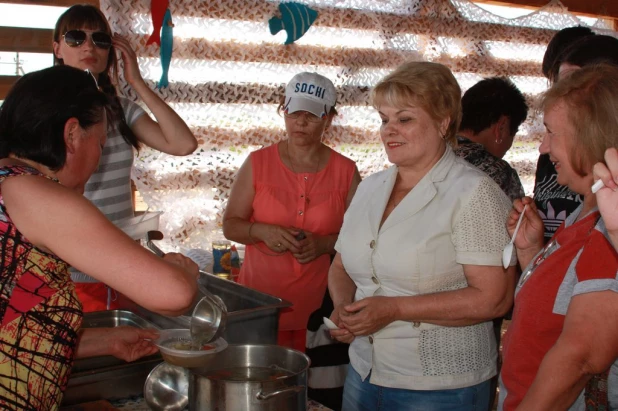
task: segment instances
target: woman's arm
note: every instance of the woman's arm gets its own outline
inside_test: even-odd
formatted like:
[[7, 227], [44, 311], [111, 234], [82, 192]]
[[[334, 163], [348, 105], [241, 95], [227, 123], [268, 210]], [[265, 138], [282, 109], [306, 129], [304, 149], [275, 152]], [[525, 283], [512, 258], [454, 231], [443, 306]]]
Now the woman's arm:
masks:
[[593, 172], [595, 178], [603, 181], [604, 187], [598, 190], [596, 194], [597, 203], [609, 236], [614, 248], [618, 250], [618, 177], [613, 177], [618, 175], [618, 150], [615, 148], [608, 148], [604, 155], [605, 163], [600, 162], [594, 165]]
[[103, 282], [149, 310], [168, 315], [180, 315], [190, 307], [197, 290], [198, 271], [196, 264], [184, 265], [186, 269], [158, 257], [141, 246], [111, 223], [101, 212], [79, 193], [39, 176], [21, 176], [5, 180], [2, 184], [2, 192], [7, 211], [19, 231], [35, 245], [54, 254], [79, 270]]
[[251, 158], [248, 157], [239, 170], [233, 185], [223, 218], [223, 233], [227, 239], [244, 244], [253, 244], [263, 241], [272, 252], [282, 252], [288, 250], [294, 253], [298, 253], [300, 246], [300, 242], [294, 238], [300, 231], [292, 230], [276, 225], [249, 221], [253, 212], [253, 202], [255, 195], [253, 184]]
[[342, 262], [341, 255], [337, 253], [330, 268], [328, 275], [328, 287], [331, 298], [333, 302], [334, 310], [331, 315], [330, 319], [342, 329], [338, 330], [330, 330], [331, 336], [341, 342], [350, 343], [354, 339], [354, 335], [350, 331], [346, 329], [340, 317], [347, 314], [343, 308], [353, 302], [355, 293], [357, 288], [355, 284], [346, 272]]
[[533, 384], [517, 409], [528, 411], [558, 409], [567, 409], [577, 398], [592, 375], [606, 371], [618, 358], [618, 321], [618, 293], [613, 291], [603, 291], [578, 295], [572, 298], [566, 316], [562, 333], [554, 346], [544, 357]]
[[150, 341], [158, 338], [159, 334], [156, 330], [141, 329], [133, 327], [121, 326], [122, 327], [104, 328], [88, 328], [79, 330], [79, 340], [76, 354], [76, 358], [83, 358], [106, 355], [110, 355], [129, 362], [134, 361], [145, 356], [151, 355], [157, 352], [158, 348]]
[[166, 104], [156, 93], [147, 86], [140, 73], [135, 53], [127, 40], [118, 35], [114, 35], [113, 45], [121, 54], [125, 69], [125, 78], [154, 116], [157, 121], [153, 121], [148, 115], [143, 115], [137, 119], [131, 128], [139, 140], [148, 146], [168, 154], [177, 155], [189, 155], [197, 148], [197, 140], [186, 124], [171, 107]]
[[356, 335], [366, 335], [376, 332], [395, 320], [429, 323], [444, 326], [467, 326], [502, 316], [511, 308], [515, 283], [515, 266], [505, 270], [501, 267], [489, 266], [463, 265], [464, 273], [469, 286], [462, 289], [422, 295], [405, 297], [371, 297], [355, 302], [344, 307], [348, 315], [342, 316], [343, 322], [348, 329]]

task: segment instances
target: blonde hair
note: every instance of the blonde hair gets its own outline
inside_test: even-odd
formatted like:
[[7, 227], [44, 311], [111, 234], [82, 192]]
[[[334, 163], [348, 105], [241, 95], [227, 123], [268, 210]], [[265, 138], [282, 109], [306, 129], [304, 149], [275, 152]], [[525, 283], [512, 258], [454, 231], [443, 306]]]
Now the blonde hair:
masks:
[[385, 104], [400, 108], [404, 108], [412, 104], [419, 105], [437, 123], [437, 129], [444, 119], [449, 119], [449, 123], [443, 137], [448, 142], [454, 145], [456, 141], [456, 135], [461, 119], [461, 90], [451, 71], [445, 65], [429, 62], [406, 62], [384, 78], [373, 88], [371, 95], [372, 104], [376, 109]]
[[610, 147], [618, 147], [618, 67], [605, 64], [585, 67], [576, 71], [555, 83], [542, 97], [540, 105], [542, 110], [546, 111], [561, 103], [565, 104], [568, 111], [567, 121], [571, 124], [575, 132], [572, 140], [573, 146], [570, 150], [569, 159], [574, 170], [582, 177], [592, 172], [593, 165], [597, 162], [604, 161], [605, 150]]

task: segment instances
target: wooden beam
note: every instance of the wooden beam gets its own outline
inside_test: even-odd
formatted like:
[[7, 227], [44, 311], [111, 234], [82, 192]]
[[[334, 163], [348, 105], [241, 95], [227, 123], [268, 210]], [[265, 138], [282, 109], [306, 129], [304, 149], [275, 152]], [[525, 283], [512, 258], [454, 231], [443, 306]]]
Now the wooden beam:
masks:
[[15, 82], [21, 77], [17, 76], [0, 76], [0, 100], [4, 100], [9, 91], [12, 87]]
[[24, 5], [50, 6], [61, 7], [69, 7], [75, 4], [90, 4], [99, 7], [99, 0], [31, 0], [0, 0], [0, 3], [8, 3]]
[[[618, 19], [618, 1], [612, 0], [561, 0], [561, 3], [572, 13], [584, 15], [592, 17], [605, 17], [613, 19]], [[473, 0], [474, 2], [479, 3], [491, 4], [505, 6], [513, 6], [532, 9], [537, 9], [547, 5], [550, 0]]]
[[0, 51], [13, 52], [52, 53], [53, 30], [49, 29], [17, 28], [19, 27], [0, 27]]

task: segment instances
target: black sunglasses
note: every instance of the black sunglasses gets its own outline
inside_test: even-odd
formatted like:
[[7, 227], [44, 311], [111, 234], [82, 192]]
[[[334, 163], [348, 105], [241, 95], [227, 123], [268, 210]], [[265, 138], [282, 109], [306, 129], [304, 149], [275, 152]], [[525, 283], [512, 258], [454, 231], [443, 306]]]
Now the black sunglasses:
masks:
[[82, 30], [68, 30], [63, 36], [65, 43], [70, 47], [78, 47], [82, 45], [86, 40], [89, 34], [94, 45], [99, 48], [107, 50], [111, 48], [112, 44], [112, 38], [109, 34], [100, 31], [89, 33]]

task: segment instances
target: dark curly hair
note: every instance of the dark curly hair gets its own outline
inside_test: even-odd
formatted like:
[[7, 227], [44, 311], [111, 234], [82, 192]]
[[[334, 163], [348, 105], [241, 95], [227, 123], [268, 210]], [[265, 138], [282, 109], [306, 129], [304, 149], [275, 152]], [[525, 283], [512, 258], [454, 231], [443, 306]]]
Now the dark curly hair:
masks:
[[10, 91], [0, 109], [0, 158], [5, 158], [12, 154], [17, 157], [34, 161], [55, 171], [63, 167], [66, 160], [66, 146], [64, 136], [64, 128], [67, 121], [72, 118], [76, 118], [84, 129], [103, 121], [110, 106], [109, 98], [97, 88], [95, 81], [89, 73], [69, 66], [55, 66], [46, 69], [29, 73], [20, 78]]
[[460, 130], [470, 130], [477, 134], [494, 124], [504, 115], [510, 119], [510, 135], [515, 135], [519, 127], [527, 117], [528, 107], [524, 97], [521, 92], [509, 78], [499, 77], [493, 77], [482, 80], [474, 85], [463, 94], [462, 101], [462, 119]]

